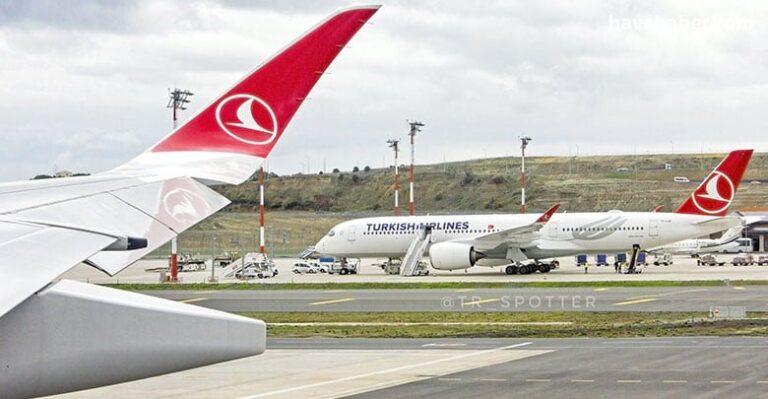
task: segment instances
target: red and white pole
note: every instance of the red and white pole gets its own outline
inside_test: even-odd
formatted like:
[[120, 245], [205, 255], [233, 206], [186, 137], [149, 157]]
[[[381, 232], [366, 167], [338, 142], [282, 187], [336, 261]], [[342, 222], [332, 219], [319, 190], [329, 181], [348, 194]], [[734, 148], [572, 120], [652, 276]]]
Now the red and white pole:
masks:
[[262, 255], [265, 254], [265, 207], [264, 184], [265, 176], [263, 166], [259, 171], [259, 191], [260, 195], [259, 212], [259, 221], [260, 225], [259, 230], [259, 251]]
[[415, 213], [414, 188], [414, 167], [415, 159], [414, 142], [415, 132], [410, 133], [411, 155], [411, 161], [409, 175], [409, 215], [413, 216]]

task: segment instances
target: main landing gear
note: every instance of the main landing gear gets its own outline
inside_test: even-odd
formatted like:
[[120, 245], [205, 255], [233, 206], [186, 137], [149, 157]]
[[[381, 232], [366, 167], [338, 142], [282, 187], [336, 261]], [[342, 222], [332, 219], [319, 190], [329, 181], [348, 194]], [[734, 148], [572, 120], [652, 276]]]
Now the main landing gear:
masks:
[[507, 265], [504, 270], [507, 275], [520, 274], [529, 274], [537, 272], [543, 273], [547, 273], [556, 268], [559, 267], [559, 262], [555, 260], [551, 262], [541, 262], [537, 260], [531, 263], [525, 263], [517, 262], [513, 264]]

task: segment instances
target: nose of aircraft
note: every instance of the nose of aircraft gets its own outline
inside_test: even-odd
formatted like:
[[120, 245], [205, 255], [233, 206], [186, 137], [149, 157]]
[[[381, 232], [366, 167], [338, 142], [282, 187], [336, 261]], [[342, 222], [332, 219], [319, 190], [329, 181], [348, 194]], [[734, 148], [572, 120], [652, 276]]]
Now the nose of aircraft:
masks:
[[326, 251], [325, 250], [326, 244], [325, 246], [326, 237], [322, 237], [315, 245], [315, 252], [322, 254]]

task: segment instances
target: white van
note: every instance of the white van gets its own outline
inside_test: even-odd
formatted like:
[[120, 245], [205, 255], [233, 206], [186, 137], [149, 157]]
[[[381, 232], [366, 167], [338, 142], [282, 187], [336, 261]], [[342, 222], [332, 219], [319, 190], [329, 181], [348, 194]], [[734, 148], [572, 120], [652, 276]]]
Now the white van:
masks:
[[677, 183], [690, 183], [690, 182], [689, 178], [682, 176], [677, 176], [673, 178], [673, 181]]

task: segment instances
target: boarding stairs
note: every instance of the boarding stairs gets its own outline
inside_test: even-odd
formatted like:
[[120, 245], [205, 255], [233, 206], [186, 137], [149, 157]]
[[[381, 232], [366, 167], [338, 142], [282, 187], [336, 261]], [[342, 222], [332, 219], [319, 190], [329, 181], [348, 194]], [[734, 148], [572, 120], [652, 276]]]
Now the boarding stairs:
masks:
[[417, 267], [424, 254], [427, 247], [429, 245], [432, 231], [430, 227], [426, 227], [421, 233], [416, 235], [402, 261], [400, 272], [400, 276], [412, 276], [416, 275]]
[[301, 259], [305, 260], [315, 255], [316, 254], [314, 246], [310, 246], [306, 248], [297, 256]]

